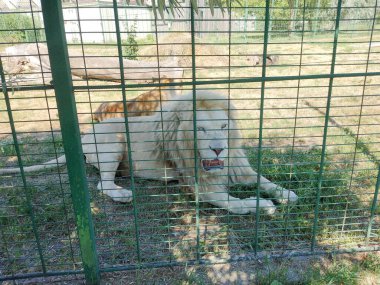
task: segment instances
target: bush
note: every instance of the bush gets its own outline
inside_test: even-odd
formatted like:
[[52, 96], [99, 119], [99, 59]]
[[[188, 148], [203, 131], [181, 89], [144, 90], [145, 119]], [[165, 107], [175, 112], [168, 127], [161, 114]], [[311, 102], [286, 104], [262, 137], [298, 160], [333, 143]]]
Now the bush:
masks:
[[[2, 30], [0, 33], [1, 42], [6, 43], [14, 43], [30, 41], [35, 41], [35, 33], [32, 29], [36, 29], [41, 27], [39, 19], [36, 22], [36, 28], [33, 24], [32, 17], [26, 15], [20, 14], [5, 14], [1, 15], [0, 28]], [[39, 31], [36, 32], [39, 34]]]
[[126, 41], [124, 42], [123, 51], [124, 58], [125, 58], [133, 60], [137, 60], [138, 53], [139, 49], [138, 44], [136, 40], [136, 27], [134, 24], [128, 32], [128, 36]]

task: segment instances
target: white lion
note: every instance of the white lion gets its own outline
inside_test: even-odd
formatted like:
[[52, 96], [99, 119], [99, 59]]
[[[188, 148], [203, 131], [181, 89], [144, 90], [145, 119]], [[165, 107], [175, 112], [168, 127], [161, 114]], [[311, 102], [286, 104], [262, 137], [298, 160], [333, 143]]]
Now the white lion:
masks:
[[[176, 98], [176, 101], [168, 102], [163, 106], [163, 110], [152, 116], [134, 117], [129, 117], [128, 122], [131, 152], [131, 158], [134, 176], [149, 179], [168, 180], [179, 180], [195, 190], [197, 184], [199, 199], [227, 210], [233, 213], [244, 214], [251, 212], [256, 212], [258, 206], [270, 214], [275, 211], [275, 207], [271, 200], [253, 197], [245, 199], [240, 199], [229, 195], [227, 186], [237, 183], [257, 183], [258, 175], [251, 167], [241, 146], [241, 137], [234, 119], [235, 111], [230, 101], [223, 96], [209, 91], [198, 91], [196, 95], [196, 119], [194, 115], [192, 93], [186, 94]], [[132, 201], [132, 191], [115, 185], [114, 181], [116, 172], [121, 165], [129, 174], [128, 165], [128, 149], [125, 118], [113, 118], [94, 125], [93, 129], [82, 137], [82, 146], [87, 162], [99, 169], [101, 178], [97, 188], [116, 201], [127, 202]], [[261, 176], [260, 181], [260, 187], [265, 193], [281, 203], [294, 202], [298, 199], [296, 194], [273, 183]], [[41, 170], [65, 163], [65, 155], [41, 165], [23, 167], [26, 172]], [[0, 174], [19, 172], [18, 168], [0, 170]], [[195, 124], [197, 129], [194, 134]]]

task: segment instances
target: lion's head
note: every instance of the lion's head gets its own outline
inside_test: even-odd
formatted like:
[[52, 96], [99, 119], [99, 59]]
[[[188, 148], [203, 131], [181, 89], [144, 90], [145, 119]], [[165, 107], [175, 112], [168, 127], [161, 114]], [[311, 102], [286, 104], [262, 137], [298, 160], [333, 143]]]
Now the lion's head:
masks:
[[[157, 133], [156, 137], [161, 150], [165, 150], [166, 157], [172, 160], [177, 166], [177, 168], [183, 168], [187, 172], [193, 170], [195, 161], [197, 161], [198, 169], [208, 174], [219, 173], [227, 169], [231, 159], [235, 158], [234, 154], [234, 150], [240, 148], [240, 135], [234, 119], [235, 110], [230, 100], [223, 95], [208, 91], [197, 91], [196, 96], [195, 109], [193, 103], [193, 93], [191, 92], [176, 98], [177, 101], [169, 102], [163, 109], [162, 115], [163, 119], [163, 123], [159, 122], [156, 129], [163, 129], [162, 134]], [[195, 137], [197, 143], [194, 145]]]

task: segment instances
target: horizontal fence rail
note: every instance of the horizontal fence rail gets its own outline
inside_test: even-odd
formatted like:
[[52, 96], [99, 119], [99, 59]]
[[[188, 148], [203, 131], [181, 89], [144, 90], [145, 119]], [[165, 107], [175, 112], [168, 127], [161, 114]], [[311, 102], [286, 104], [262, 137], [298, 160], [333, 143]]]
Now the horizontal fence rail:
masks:
[[205, 1], [199, 1], [197, 10], [186, 0], [174, 14], [164, 12], [165, 22], [155, 6], [126, 4], [122, 1], [86, 4], [76, 1], [20, 1], [19, 6], [1, 6], [0, 41], [0, 73], [1, 77], [0, 114], [0, 281], [41, 278], [48, 282], [69, 276], [85, 280], [90, 284], [100, 284], [102, 273], [186, 265], [203, 265], [271, 258], [376, 251], [380, 250], [379, 190], [380, 186], [380, 33], [379, 5], [378, 0], [362, 1], [287, 1], [253, 0], [238, 4], [231, 1], [212, 12]]

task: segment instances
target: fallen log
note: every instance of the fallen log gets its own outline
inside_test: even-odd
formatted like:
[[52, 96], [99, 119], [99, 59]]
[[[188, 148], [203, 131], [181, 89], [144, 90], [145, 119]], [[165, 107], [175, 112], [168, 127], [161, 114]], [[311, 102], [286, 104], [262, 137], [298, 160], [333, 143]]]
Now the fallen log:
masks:
[[[9, 77], [21, 82], [23, 78], [29, 80], [35, 80], [42, 79], [43, 73], [45, 82], [51, 80], [51, 68], [46, 44], [39, 43], [37, 44], [20, 44], [6, 48], [2, 56], [5, 60], [4, 68]], [[71, 51], [69, 58], [73, 78], [77, 77], [87, 80], [91, 79], [117, 82], [121, 82], [121, 77], [119, 59], [117, 56], [82, 55], [79, 51]], [[151, 82], [161, 77], [177, 79], [182, 80], [184, 70], [178, 64], [178, 59], [174, 57], [169, 59], [161, 60], [159, 69], [156, 61], [147, 61], [123, 59], [123, 67], [124, 79], [127, 81], [140, 82]]]

